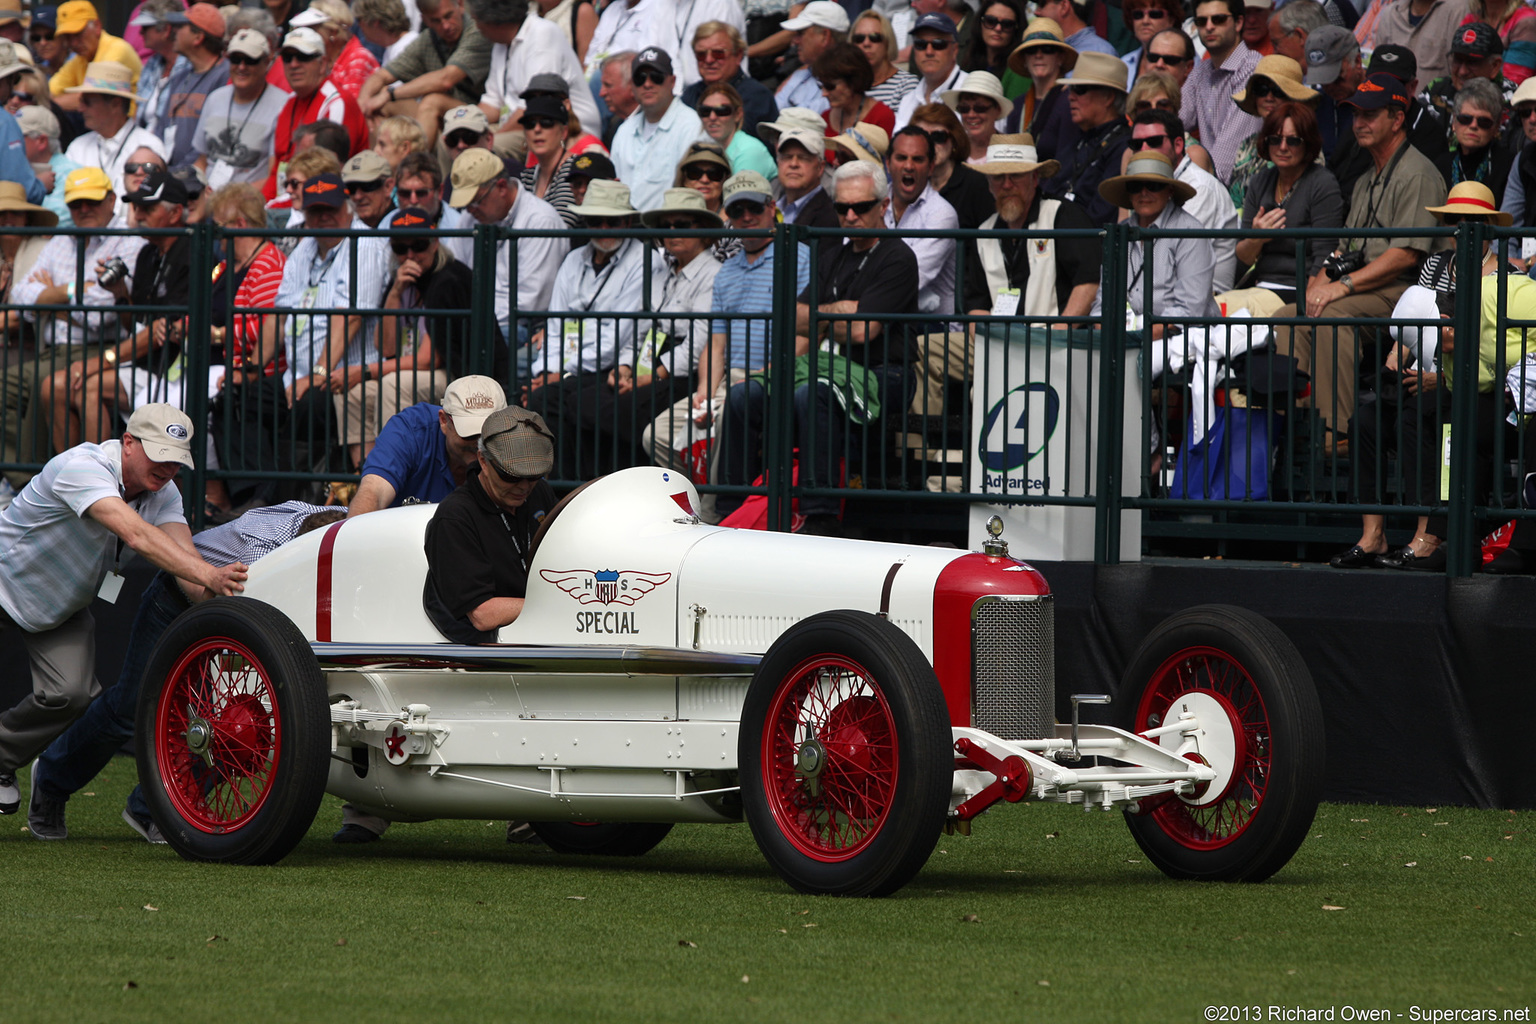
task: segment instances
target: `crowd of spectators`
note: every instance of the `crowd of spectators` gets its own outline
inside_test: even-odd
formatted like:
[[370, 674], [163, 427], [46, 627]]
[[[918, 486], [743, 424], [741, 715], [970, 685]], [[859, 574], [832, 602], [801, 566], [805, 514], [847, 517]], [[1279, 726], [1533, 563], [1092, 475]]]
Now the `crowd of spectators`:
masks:
[[[1216, 317], [1239, 308], [1261, 317], [1388, 318], [1445, 240], [1416, 232], [1461, 219], [1536, 225], [1536, 11], [1510, 0], [1036, 0], [744, 0], [353, 0], [264, 0], [245, 6], [142, 0], [115, 36], [89, 0], [69, 0], [0, 19], [0, 227], [119, 229], [119, 234], [0, 235], [0, 303], [6, 304], [0, 463], [38, 463], [75, 442], [115, 436], [133, 408], [205, 390], [214, 410], [207, 459], [228, 470], [362, 472], [382, 427], [413, 404], [440, 402], [449, 380], [485, 369], [544, 415], [557, 437], [557, 477], [574, 480], [653, 458], [719, 484], [750, 486], [760, 474], [774, 322], [775, 248], [763, 232], [780, 222], [889, 234], [823, 235], [797, 255], [795, 413], [803, 484], [833, 487], [862, 470], [851, 442], [908, 410], [931, 414], [973, 366], [973, 328], [949, 316], [1036, 316]], [[1340, 229], [1342, 240], [1186, 239], [1161, 242], [1149, 273], [1143, 244], [1130, 249], [1130, 311], [1101, 310], [1102, 257], [1092, 241], [910, 237], [931, 230], [1093, 228], [1119, 223], [1169, 229]], [[1273, 344], [1313, 377], [1312, 399], [1333, 452], [1348, 451], [1365, 330], [1278, 327]], [[205, 380], [190, 381], [188, 317], [190, 238], [173, 230], [206, 219], [224, 230]], [[469, 337], [476, 246], [459, 230], [497, 225], [493, 339]], [[272, 501], [280, 485], [272, 473], [209, 488], [211, 510]], [[802, 502], [809, 528], [835, 528], [836, 503]], [[239, 235], [261, 228], [339, 232], [301, 237]], [[678, 234], [642, 240], [622, 233], [641, 226]], [[1348, 239], [1360, 228], [1392, 228], [1395, 237]], [[726, 492], [713, 514], [733, 514], [742, 495]], [[1426, 287], [1452, 292], [1448, 271]]]

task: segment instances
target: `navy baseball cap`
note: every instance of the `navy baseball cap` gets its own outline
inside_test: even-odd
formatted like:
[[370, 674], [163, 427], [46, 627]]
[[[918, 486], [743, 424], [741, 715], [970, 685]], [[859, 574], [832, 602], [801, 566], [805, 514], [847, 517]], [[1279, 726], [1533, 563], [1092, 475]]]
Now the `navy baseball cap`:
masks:
[[48, 5], [46, 6], [36, 6], [32, 7], [30, 27], [35, 28], [41, 27], [55, 32], [57, 23], [57, 5]]
[[928, 29], [938, 31], [952, 37], [957, 36], [957, 29], [955, 23], [946, 15], [938, 13], [930, 13], [919, 18], [913, 26], [912, 34], [924, 29]]
[[1351, 97], [1343, 102], [1362, 110], [1375, 110], [1395, 104], [1406, 109], [1410, 102], [1403, 81], [1393, 74], [1384, 72], [1379, 72], [1367, 76]]

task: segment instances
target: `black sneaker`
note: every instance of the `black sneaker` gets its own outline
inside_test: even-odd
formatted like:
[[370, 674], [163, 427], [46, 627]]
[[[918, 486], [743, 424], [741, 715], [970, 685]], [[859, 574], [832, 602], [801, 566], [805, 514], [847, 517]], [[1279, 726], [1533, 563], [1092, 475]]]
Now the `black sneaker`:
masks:
[[61, 801], [54, 801], [43, 798], [38, 782], [36, 761], [31, 770], [31, 791], [28, 814], [28, 829], [33, 837], [40, 840], [62, 840], [67, 838], [68, 833], [65, 821], [66, 804]]
[[0, 773], [0, 815], [14, 814], [19, 810], [20, 796], [15, 772]]

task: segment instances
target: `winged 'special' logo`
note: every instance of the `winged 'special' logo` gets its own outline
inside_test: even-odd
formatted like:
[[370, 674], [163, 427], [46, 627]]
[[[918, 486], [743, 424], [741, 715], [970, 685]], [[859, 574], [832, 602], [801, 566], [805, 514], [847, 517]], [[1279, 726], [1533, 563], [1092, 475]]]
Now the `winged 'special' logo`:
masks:
[[670, 579], [671, 573], [651, 573], [628, 570], [597, 570], [576, 569], [563, 571], [541, 570], [540, 575], [546, 581], [556, 586], [583, 605], [597, 603], [630, 606]]

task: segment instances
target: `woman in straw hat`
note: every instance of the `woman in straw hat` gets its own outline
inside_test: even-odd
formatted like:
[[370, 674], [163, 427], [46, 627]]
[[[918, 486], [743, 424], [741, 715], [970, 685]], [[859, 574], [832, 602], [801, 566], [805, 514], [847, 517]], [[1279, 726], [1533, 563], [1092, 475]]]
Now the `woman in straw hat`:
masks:
[[889, 135], [876, 125], [860, 122], [839, 135], [827, 139], [828, 164], [835, 167], [854, 159], [883, 166], [889, 149]]
[[[1449, 333], [1433, 328], [1393, 327], [1394, 344], [1373, 395], [1362, 395], [1349, 426], [1352, 452], [1359, 465], [1358, 483], [1352, 501], [1381, 504], [1389, 500], [1380, 471], [1386, 450], [1397, 450], [1403, 479], [1402, 500], [1413, 505], [1437, 503], [1442, 424], [1448, 421], [1451, 406], [1450, 381], [1443, 373]], [[1335, 568], [1385, 568], [1442, 571], [1446, 559], [1440, 548], [1446, 529], [1443, 519], [1419, 516], [1415, 535], [1406, 547], [1392, 553], [1387, 545], [1382, 515], [1363, 515], [1361, 539], [1329, 560]], [[1427, 257], [1416, 283], [1403, 294], [1392, 313], [1393, 319], [1435, 319], [1457, 289], [1454, 250], [1443, 250]], [[1474, 181], [1454, 185], [1444, 205], [1424, 208], [1449, 227], [1468, 219], [1508, 227], [1513, 216], [1497, 209], [1490, 188]], [[1491, 429], [1503, 415], [1502, 388], [1491, 374], [1497, 355], [1487, 348], [1500, 342], [1485, 329], [1478, 384], [1479, 448], [1492, 437]], [[1508, 367], [1519, 363], [1525, 330], [1511, 327], [1503, 342], [1512, 349], [1501, 356]], [[1481, 275], [1486, 285], [1498, 272], [1498, 258], [1489, 240], [1484, 242]], [[1508, 265], [1509, 279], [1524, 288], [1533, 284], [1517, 263]], [[1508, 298], [1508, 317], [1522, 320], [1513, 292]], [[1486, 310], [1490, 292], [1485, 286], [1482, 299]], [[1486, 459], [1480, 459], [1479, 470], [1485, 475]], [[1506, 440], [1512, 452], [1516, 439]]]
[[[1242, 202], [1241, 227], [1274, 230], [1286, 228], [1337, 228], [1343, 225], [1344, 212], [1341, 191], [1334, 174], [1317, 160], [1323, 145], [1312, 107], [1287, 101], [1268, 111], [1258, 134], [1258, 158], [1268, 165], [1252, 178]], [[1242, 238], [1237, 244], [1238, 287], [1267, 289], [1275, 298], [1256, 305], [1251, 301], [1228, 302], [1229, 310], [1245, 306], [1260, 316], [1294, 300], [1297, 268], [1295, 242], [1287, 239]], [[1303, 270], [1308, 279], [1317, 272], [1336, 245], [1336, 238], [1320, 237], [1307, 240], [1307, 256]]]
[[944, 92], [940, 98], [946, 105], [956, 112], [971, 143], [973, 164], [983, 158], [992, 136], [1002, 131], [1014, 103], [1004, 95], [1001, 84], [998, 78], [985, 70], [968, 73], [961, 81], [957, 89]]
[[1008, 69], [1015, 74], [1030, 79], [1030, 88], [1015, 97], [1014, 111], [1008, 120], [1008, 132], [1026, 131], [1036, 139], [1037, 148], [1044, 152], [1048, 145], [1053, 147], [1064, 125], [1070, 125], [1064, 89], [1060, 78], [1075, 66], [1078, 56], [1077, 51], [1065, 43], [1059, 24], [1048, 18], [1038, 18], [1029, 22], [1021, 42], [1008, 57]]
[[[1127, 324], [1140, 330], [1146, 317], [1219, 316], [1212, 289], [1215, 266], [1214, 250], [1204, 238], [1160, 238], [1153, 245], [1154, 253], [1149, 262], [1146, 241], [1133, 244], [1129, 250]], [[1099, 195], [1112, 206], [1132, 211], [1131, 223], [1138, 227], [1174, 230], [1202, 230], [1203, 225], [1179, 206], [1195, 195], [1195, 188], [1175, 178], [1172, 162], [1159, 151], [1146, 150], [1135, 155], [1124, 173], [1099, 183]], [[1149, 336], [1161, 339], [1171, 325], [1154, 321]], [[1100, 298], [1095, 305], [1095, 314], [1102, 312]]]
[[[7, 229], [22, 227], [55, 227], [59, 217], [44, 208], [27, 202], [24, 189], [18, 182], [2, 181], [0, 185], [0, 305], [9, 302], [12, 283], [26, 277], [50, 236], [42, 234], [25, 235], [5, 233]], [[6, 345], [18, 342], [24, 316], [20, 310], [6, 310], [0, 318], [0, 336]]]
[[[1281, 104], [1287, 102], [1302, 103], [1315, 111], [1322, 93], [1303, 85], [1303, 69], [1294, 59], [1278, 54], [1263, 56], [1243, 89], [1233, 95], [1234, 102], [1244, 112], [1264, 119]], [[1265, 135], [1262, 131], [1243, 141], [1237, 152], [1230, 187], [1233, 202], [1241, 206], [1246, 194], [1248, 183], [1257, 172], [1266, 166], [1266, 158], [1258, 153], [1259, 140]]]
[[[731, 164], [723, 148], [713, 142], [701, 140], [690, 145], [679, 162], [674, 181], [674, 188], [688, 188], [697, 192], [703, 197], [706, 209], [717, 216], [722, 216], [723, 185], [733, 172]], [[741, 249], [742, 243], [740, 237], [725, 237], [713, 240], [710, 247], [715, 259], [722, 263]]]

